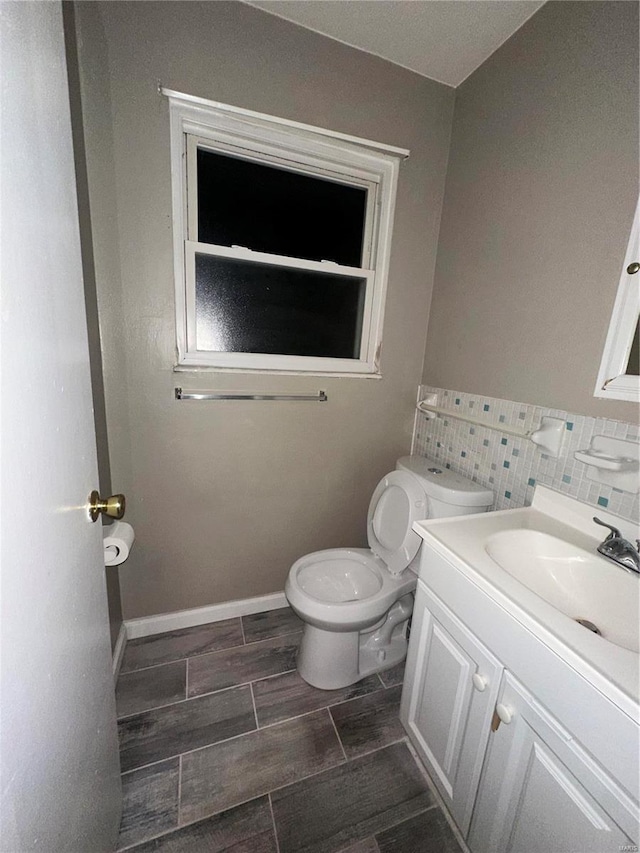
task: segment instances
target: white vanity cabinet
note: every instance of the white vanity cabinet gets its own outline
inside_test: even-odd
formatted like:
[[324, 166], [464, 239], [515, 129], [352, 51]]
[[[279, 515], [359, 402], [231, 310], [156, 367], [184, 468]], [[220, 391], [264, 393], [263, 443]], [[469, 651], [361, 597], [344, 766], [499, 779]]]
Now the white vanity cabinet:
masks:
[[557, 853], [562, 852], [599, 853], [634, 849], [632, 838], [623, 831], [617, 823], [630, 824], [629, 810], [620, 801], [622, 793], [615, 790], [593, 760], [510, 673], [505, 671], [498, 698], [496, 720], [497, 728], [491, 735], [467, 843], [474, 853]]
[[496, 659], [450, 610], [419, 584], [417, 589], [405, 681], [412, 688], [403, 692], [401, 718], [411, 740], [463, 834], [468, 830], [500, 681], [501, 667]]
[[638, 844], [638, 723], [600, 693], [562, 659], [440, 555], [424, 546], [417, 590], [400, 716], [410, 739], [473, 853], [617, 853]]

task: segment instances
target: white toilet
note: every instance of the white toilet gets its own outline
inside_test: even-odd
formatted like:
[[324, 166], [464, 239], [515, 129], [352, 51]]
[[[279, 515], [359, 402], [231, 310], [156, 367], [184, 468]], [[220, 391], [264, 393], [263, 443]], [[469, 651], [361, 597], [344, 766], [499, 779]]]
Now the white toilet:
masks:
[[384, 477], [374, 491], [368, 510], [367, 531], [370, 548], [331, 549], [311, 553], [296, 561], [289, 572], [284, 591], [291, 607], [305, 623], [296, 666], [300, 674], [310, 685], [323, 689], [337, 689], [354, 683], [369, 675], [394, 666], [405, 658], [407, 647], [407, 625], [413, 609], [413, 594], [417, 578], [417, 556], [422, 539], [411, 529], [414, 520], [472, 514], [486, 511], [494, 501], [492, 492], [424, 457], [406, 456], [399, 459], [395, 470]]

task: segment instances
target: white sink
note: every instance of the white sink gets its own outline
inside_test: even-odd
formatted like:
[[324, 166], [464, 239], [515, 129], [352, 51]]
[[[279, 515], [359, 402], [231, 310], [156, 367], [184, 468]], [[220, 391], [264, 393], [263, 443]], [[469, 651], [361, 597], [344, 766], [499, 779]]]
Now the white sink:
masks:
[[[599, 554], [596, 549], [607, 533], [593, 522], [594, 508], [542, 486], [537, 485], [532, 506], [466, 516], [418, 521], [413, 527], [431, 551], [443, 558], [452, 571], [450, 585], [456, 586], [458, 573], [468, 579], [634, 719], [638, 716], [640, 693], [640, 643], [638, 634], [640, 613], [640, 578]], [[618, 528], [626, 539], [633, 542], [640, 534], [637, 524], [598, 509], [597, 514], [606, 522]], [[591, 621], [601, 634], [596, 634], [576, 620]], [[429, 565], [423, 561], [421, 575], [428, 585]]]
[[640, 613], [640, 598], [638, 594], [638, 578], [607, 559], [579, 548], [574, 544], [540, 531], [520, 528], [500, 531], [489, 536], [485, 545], [486, 552], [503, 569], [547, 602], [575, 621], [591, 623], [605, 640], [638, 653], [640, 647], [638, 628]]

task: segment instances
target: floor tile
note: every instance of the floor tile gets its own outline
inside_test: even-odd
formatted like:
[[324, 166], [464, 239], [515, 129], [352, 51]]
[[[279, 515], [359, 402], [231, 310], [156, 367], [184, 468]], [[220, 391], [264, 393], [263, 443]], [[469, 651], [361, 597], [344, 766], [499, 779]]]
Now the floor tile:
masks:
[[306, 713], [376, 691], [383, 689], [377, 676], [373, 675], [355, 684], [339, 690], [326, 691], [311, 687], [298, 675], [297, 670], [256, 682], [253, 686], [258, 722], [262, 726]]
[[188, 688], [189, 696], [195, 696], [263, 678], [295, 669], [297, 651], [302, 633], [295, 633], [258, 642], [193, 658], [188, 662]]
[[212, 853], [277, 853], [269, 802], [267, 797], [262, 797], [202, 821], [189, 825], [131, 849], [131, 853]]
[[278, 609], [250, 615], [242, 617], [245, 639], [247, 643], [282, 635], [288, 633], [298, 632], [303, 629], [304, 624], [289, 607]]
[[178, 822], [179, 759], [175, 758], [122, 776], [123, 793], [123, 811], [117, 848], [118, 850], [176, 827]]
[[390, 687], [403, 684], [405, 668], [405, 660], [389, 669], [380, 672], [379, 675], [385, 687]]
[[399, 717], [400, 703], [402, 688], [398, 686], [381, 691], [334, 706], [330, 710], [347, 757], [349, 759], [397, 741], [406, 736]]
[[452, 830], [439, 807], [435, 807], [375, 836], [381, 853], [463, 853]]
[[186, 660], [172, 663], [137, 671], [121, 674], [118, 679], [116, 689], [116, 703], [118, 718], [186, 699]]
[[375, 840], [373, 837], [364, 840], [341, 850], [339, 853], [379, 853], [379, 849]]
[[281, 853], [334, 853], [427, 809], [432, 803], [432, 797], [406, 745], [399, 743], [369, 754], [275, 792], [271, 795], [278, 839]]
[[164, 663], [243, 644], [243, 640], [240, 617], [215, 623], [187, 628], [128, 641], [124, 653], [121, 672], [126, 672], [158, 664]]
[[324, 710], [237, 738], [182, 756], [181, 822], [190, 822], [248, 800], [344, 761], [343, 754], [328, 712]]
[[229, 738], [254, 729], [255, 723], [250, 687], [246, 686], [211, 694], [149, 711], [121, 720], [118, 725], [120, 741], [120, 757], [123, 772], [137, 767]]

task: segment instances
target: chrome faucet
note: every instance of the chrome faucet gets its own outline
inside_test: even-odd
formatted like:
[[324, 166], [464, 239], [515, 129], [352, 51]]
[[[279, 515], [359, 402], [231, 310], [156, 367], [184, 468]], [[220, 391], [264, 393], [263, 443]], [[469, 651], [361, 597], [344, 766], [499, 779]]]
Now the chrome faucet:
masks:
[[602, 521], [598, 517], [593, 517], [593, 521], [600, 525], [608, 528], [610, 532], [603, 542], [597, 547], [597, 551], [604, 556], [614, 561], [626, 569], [635, 573], [640, 574], [640, 540], [636, 540], [636, 547], [630, 542], [622, 537], [621, 532], [616, 528]]

